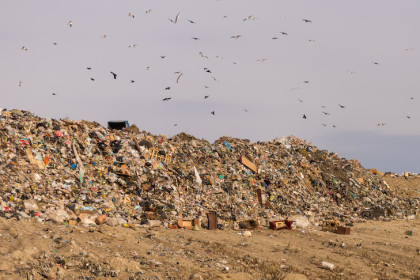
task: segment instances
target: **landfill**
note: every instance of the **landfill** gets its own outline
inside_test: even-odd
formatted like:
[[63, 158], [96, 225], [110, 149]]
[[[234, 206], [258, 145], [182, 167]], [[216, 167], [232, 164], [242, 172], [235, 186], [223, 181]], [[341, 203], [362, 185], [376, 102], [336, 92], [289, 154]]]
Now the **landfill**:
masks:
[[96, 122], [41, 118], [27, 111], [2, 109], [0, 118], [0, 217], [19, 220], [26, 219], [73, 225], [97, 226], [101, 224], [131, 228], [157, 226], [173, 227], [181, 219], [190, 220], [199, 219], [202, 228], [208, 227], [208, 213], [217, 213], [217, 229], [233, 229], [248, 228], [241, 225], [253, 224], [268, 230], [269, 222], [289, 218], [296, 221], [297, 226], [306, 224], [319, 225], [324, 219], [338, 219], [347, 225], [370, 219], [382, 220], [415, 216], [419, 214], [420, 197], [409, 198], [396, 195], [383, 178], [384, 174], [373, 169], [365, 169], [355, 160], [340, 158], [337, 154], [322, 150], [294, 136], [277, 138], [269, 141], [253, 143], [246, 139], [222, 137], [213, 143], [182, 133], [169, 138], [164, 135], [155, 135], [138, 129], [136, 125], [120, 130], [108, 130]]

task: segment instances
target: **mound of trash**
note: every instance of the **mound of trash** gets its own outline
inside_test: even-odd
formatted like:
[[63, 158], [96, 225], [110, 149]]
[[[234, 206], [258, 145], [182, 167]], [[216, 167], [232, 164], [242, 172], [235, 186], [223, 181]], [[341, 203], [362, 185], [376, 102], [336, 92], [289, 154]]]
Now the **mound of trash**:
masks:
[[370, 219], [404, 218], [419, 212], [419, 199], [401, 199], [393, 193], [378, 171], [365, 169], [355, 160], [347, 160], [325, 150], [319, 150], [314, 146], [293, 136], [279, 138], [269, 141], [252, 143], [248, 140], [223, 137], [213, 143], [182, 133], [170, 138], [141, 131], [134, 125], [120, 130], [108, 130], [96, 122], [46, 119], [35, 116], [29, 111], [15, 110], [2, 110], [0, 117], [0, 216], [10, 219], [32, 219], [62, 223], [91, 225], [101, 223], [111, 225], [137, 226], [163, 223], [170, 225], [183, 218], [200, 219], [204, 227], [208, 213], [216, 213], [219, 228], [237, 228], [242, 221], [254, 221], [265, 227], [269, 221], [281, 217], [298, 217], [315, 224], [324, 219], [333, 218], [349, 223]]

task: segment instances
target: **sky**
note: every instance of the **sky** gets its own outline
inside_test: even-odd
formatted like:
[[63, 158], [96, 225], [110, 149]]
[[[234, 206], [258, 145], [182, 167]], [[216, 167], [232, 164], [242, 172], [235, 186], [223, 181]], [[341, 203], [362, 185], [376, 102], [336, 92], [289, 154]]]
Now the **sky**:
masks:
[[[420, 110], [420, 39], [418, 35], [420, 0], [393, 1], [389, 0], [353, 1], [331, 0], [318, 1], [304, 0], [232, 0], [208, 1], [180, 0], [137, 0], [115, 1], [109, 0], [71, 1], [51, 0], [33, 1], [2, 0], [0, 4], [0, 108], [28, 110], [41, 117], [96, 121], [105, 126], [108, 120], [126, 120], [143, 130], [170, 137], [182, 131], [212, 142], [222, 136], [264, 141], [283, 136], [292, 135], [349, 159], [357, 159], [364, 167], [399, 173], [406, 171], [420, 173]], [[116, 80], [110, 72], [117, 74]]]

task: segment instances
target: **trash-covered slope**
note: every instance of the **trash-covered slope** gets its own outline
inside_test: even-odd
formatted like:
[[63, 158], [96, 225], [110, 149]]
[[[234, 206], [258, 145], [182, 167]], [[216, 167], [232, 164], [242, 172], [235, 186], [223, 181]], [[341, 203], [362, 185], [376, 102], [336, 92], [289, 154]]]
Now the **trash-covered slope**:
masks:
[[0, 131], [0, 215], [10, 218], [25, 218], [34, 217], [39, 220], [70, 221], [91, 224], [97, 215], [106, 214], [108, 225], [129, 224], [145, 224], [149, 220], [160, 220], [171, 223], [180, 217], [192, 218], [199, 217], [204, 221], [208, 212], [215, 211], [219, 218], [219, 227], [237, 227], [239, 221], [254, 219], [263, 225], [278, 216], [305, 215], [314, 223], [325, 218], [336, 217], [347, 222], [357, 221], [361, 219], [381, 219], [390, 216], [403, 217], [418, 212], [419, 199], [399, 199], [390, 189], [376, 170], [366, 170], [357, 161], [339, 158], [336, 154], [321, 150], [293, 136], [280, 138], [265, 142], [251, 143], [247, 140], [223, 137], [212, 144], [183, 133], [168, 139], [164, 136], [157, 136], [141, 131], [134, 125], [121, 131], [109, 130], [94, 122], [44, 119], [25, 111], [15, 110], [7, 111], [1, 111]]

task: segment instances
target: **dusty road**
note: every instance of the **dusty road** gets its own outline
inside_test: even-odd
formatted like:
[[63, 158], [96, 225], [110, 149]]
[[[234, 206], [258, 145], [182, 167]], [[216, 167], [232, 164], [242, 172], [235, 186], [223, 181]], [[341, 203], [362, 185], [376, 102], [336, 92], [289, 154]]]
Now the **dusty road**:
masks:
[[[307, 279], [294, 273], [304, 274], [310, 279], [420, 279], [420, 220], [360, 223], [351, 228], [351, 235], [339, 235], [321, 231], [317, 228], [289, 231], [273, 231], [269, 230], [253, 231], [251, 237], [246, 237], [233, 230], [198, 231], [166, 229], [161, 227], [150, 229], [139, 228], [133, 229], [119, 227], [113, 228], [105, 225], [91, 228], [77, 226], [42, 224], [35, 222], [13, 221], [0, 218], [0, 279], [108, 279], [112, 277], [116, 279], [285, 279]], [[322, 269], [319, 264], [324, 261], [334, 264], [334, 270]]]

